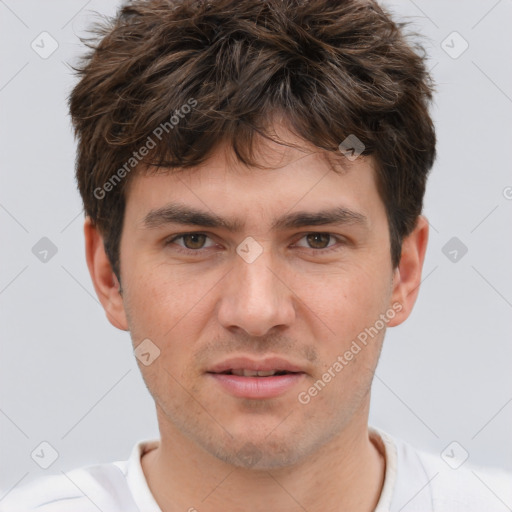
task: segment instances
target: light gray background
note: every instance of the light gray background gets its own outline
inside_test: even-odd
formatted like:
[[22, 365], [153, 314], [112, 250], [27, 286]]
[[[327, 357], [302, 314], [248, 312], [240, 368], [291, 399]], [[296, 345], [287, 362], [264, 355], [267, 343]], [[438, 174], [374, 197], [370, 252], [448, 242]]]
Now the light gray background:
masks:
[[[74, 144], [65, 100], [75, 81], [67, 64], [84, 51], [77, 37], [91, 21], [91, 10], [113, 15], [118, 1], [74, 1], [0, 0], [0, 125], [1, 163], [0, 214], [1, 237], [0, 300], [1, 316], [0, 395], [0, 498], [13, 487], [42, 475], [93, 463], [126, 459], [136, 440], [158, 436], [154, 407], [136, 366], [128, 333], [119, 332], [109, 324], [96, 298], [85, 263], [80, 200], [74, 182]], [[439, 453], [454, 440], [456, 456], [467, 450], [470, 462], [512, 468], [512, 348], [511, 344], [512, 282], [512, 180], [510, 153], [512, 125], [511, 0], [447, 1], [406, 0], [386, 3], [393, 11], [414, 21], [414, 28], [428, 37], [429, 66], [439, 87], [433, 113], [438, 132], [438, 158], [430, 178], [424, 206], [431, 228], [421, 291], [413, 314], [405, 324], [389, 330], [374, 383], [371, 423], [421, 448]], [[43, 440], [49, 442], [60, 455], [48, 470], [41, 469], [30, 456]], [[30, 47], [44, 30], [58, 42], [59, 48], [45, 60]], [[33, 245], [46, 236], [59, 248], [57, 254], [44, 264], [32, 252]], [[466, 255], [453, 263], [441, 250], [455, 236], [469, 249]], [[469, 49], [454, 59], [440, 47], [445, 39], [452, 55], [463, 47], [456, 31], [469, 43]]]

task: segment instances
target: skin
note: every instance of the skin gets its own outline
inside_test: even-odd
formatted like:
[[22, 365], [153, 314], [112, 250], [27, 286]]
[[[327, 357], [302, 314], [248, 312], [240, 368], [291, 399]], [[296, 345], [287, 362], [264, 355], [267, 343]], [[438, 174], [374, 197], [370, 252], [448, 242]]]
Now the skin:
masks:
[[[300, 150], [261, 140], [257, 150], [265, 169], [247, 168], [235, 160], [229, 147], [221, 144], [204, 165], [177, 174], [135, 175], [127, 190], [125, 218], [121, 241], [121, 292], [103, 247], [102, 237], [88, 218], [84, 227], [88, 265], [99, 298], [112, 325], [130, 332], [134, 347], [148, 337], [161, 353], [148, 367], [138, 362], [146, 384], [155, 401], [161, 437], [159, 447], [142, 457], [142, 467], [152, 493], [163, 512], [183, 510], [268, 512], [270, 502], [274, 511], [372, 511], [377, 504], [383, 484], [385, 465], [383, 456], [367, 436], [371, 384], [385, 334], [386, 326], [306, 404], [300, 403], [298, 394], [309, 389], [349, 348], [358, 335], [392, 309], [395, 314], [387, 322], [387, 328], [403, 323], [411, 312], [418, 293], [428, 237], [428, 221], [421, 215], [412, 234], [404, 240], [400, 266], [392, 269], [388, 224], [383, 202], [378, 194], [373, 158], [361, 156], [352, 162], [340, 155], [343, 168], [281, 127], [278, 132], [283, 139], [300, 145]], [[233, 354], [259, 359], [277, 355], [297, 365], [305, 372], [299, 383], [279, 397], [264, 400], [234, 397], [223, 389], [205, 371]], [[172, 224], [147, 229], [143, 221], [148, 212], [174, 202], [244, 223], [239, 231]], [[366, 215], [368, 228], [358, 225], [327, 225], [272, 231], [272, 222], [284, 214], [301, 210], [311, 212], [339, 205]], [[237, 246], [250, 235], [264, 251], [250, 264], [236, 253]], [[170, 239], [177, 235], [192, 232], [207, 234], [205, 238]], [[330, 234], [334, 237], [307, 237], [313, 233]], [[187, 255], [178, 250], [190, 247]]]

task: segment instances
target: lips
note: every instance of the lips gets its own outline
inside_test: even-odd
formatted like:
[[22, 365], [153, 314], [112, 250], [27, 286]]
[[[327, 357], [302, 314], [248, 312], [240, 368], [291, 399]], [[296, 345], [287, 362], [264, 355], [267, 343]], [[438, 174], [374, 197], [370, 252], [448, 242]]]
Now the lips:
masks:
[[221, 372], [224, 374], [229, 374], [241, 376], [246, 377], [267, 377], [277, 375], [282, 375], [290, 372], [283, 370], [261, 370], [239, 369], [234, 369], [226, 372]]
[[[300, 367], [286, 360], [278, 357], [267, 358], [260, 360], [244, 357], [231, 358], [212, 366], [207, 373], [230, 373], [238, 375], [243, 371], [242, 375], [249, 376], [254, 376], [258, 374], [265, 377], [264, 372], [287, 373], [301, 373], [305, 371]], [[252, 375], [248, 374], [252, 371]]]
[[306, 373], [299, 366], [281, 358], [267, 358], [263, 360], [259, 360], [243, 357], [229, 359], [213, 366], [207, 371], [207, 375], [225, 391], [234, 397], [250, 399], [263, 399], [274, 398], [284, 394], [292, 389], [305, 377]]

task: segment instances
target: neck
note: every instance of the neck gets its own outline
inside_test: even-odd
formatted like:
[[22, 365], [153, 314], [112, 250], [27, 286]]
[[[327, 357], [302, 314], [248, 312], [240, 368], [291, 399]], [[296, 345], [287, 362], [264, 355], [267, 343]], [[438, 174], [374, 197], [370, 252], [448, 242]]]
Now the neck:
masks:
[[208, 512], [217, 512], [225, 510], [243, 510], [247, 512], [268, 512], [270, 503], [272, 509], [287, 512], [305, 511], [314, 512], [348, 511], [369, 512], [374, 510], [378, 502], [383, 484], [385, 469], [384, 457], [368, 437], [367, 416], [364, 424], [351, 425], [305, 460], [293, 466], [266, 471], [240, 468], [225, 463], [205, 451], [170, 425], [161, 430], [161, 441], [158, 448], [142, 457], [142, 468], [152, 493], [163, 512], [187, 511]]

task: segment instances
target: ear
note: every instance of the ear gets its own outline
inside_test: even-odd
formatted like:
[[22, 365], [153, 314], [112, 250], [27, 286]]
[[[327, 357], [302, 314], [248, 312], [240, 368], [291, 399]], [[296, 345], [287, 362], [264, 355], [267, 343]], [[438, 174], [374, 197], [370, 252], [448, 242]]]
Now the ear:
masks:
[[[403, 240], [400, 263], [393, 276], [393, 288], [391, 304], [395, 304], [394, 309], [397, 313], [393, 319], [388, 322], [388, 326], [391, 327], [398, 325], [405, 321], [411, 313], [419, 292], [422, 270], [428, 241], [429, 229], [428, 220], [423, 215], [419, 215], [415, 228], [411, 234]], [[397, 306], [401, 304], [401, 309]]]
[[112, 269], [111, 265], [104, 248], [103, 238], [90, 218], [86, 217], [84, 225], [84, 231], [87, 263], [96, 293], [105, 311], [107, 317], [111, 324], [121, 330], [128, 331], [128, 325], [124, 308], [123, 298], [120, 292], [120, 284]]

